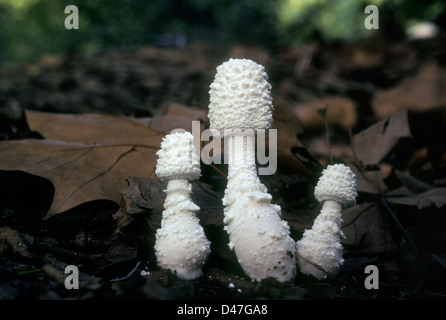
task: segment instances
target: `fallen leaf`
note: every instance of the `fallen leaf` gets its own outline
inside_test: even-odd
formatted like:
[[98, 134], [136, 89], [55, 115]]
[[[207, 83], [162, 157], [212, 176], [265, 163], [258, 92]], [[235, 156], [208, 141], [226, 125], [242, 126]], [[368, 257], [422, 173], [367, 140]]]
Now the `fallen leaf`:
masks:
[[[128, 183], [128, 187], [122, 192], [122, 196], [120, 204], [121, 210], [127, 214], [134, 214], [143, 213], [156, 207], [151, 203], [152, 198], [151, 194], [152, 188], [149, 179], [140, 178], [131, 176], [126, 179]], [[155, 206], [158, 207], [162, 207], [162, 203], [161, 205]]]
[[430, 190], [434, 188], [434, 187], [413, 177], [407, 173], [401, 171], [397, 169], [396, 168], [395, 173], [395, 174], [399, 181], [411, 191], [414, 193], [418, 193]]
[[326, 136], [318, 135], [310, 139], [306, 138], [305, 144], [308, 150], [311, 150], [311, 154], [317, 159], [325, 166], [329, 164], [330, 159], [342, 159], [343, 162], [350, 162], [354, 160], [353, 153], [352, 149], [350, 144], [343, 143], [333, 142], [328, 143]]
[[[156, 178], [147, 178], [131, 176], [126, 179], [128, 186], [122, 190], [122, 196], [120, 204], [120, 209], [116, 212], [115, 217], [117, 224], [119, 234], [145, 237], [150, 236], [154, 236], [154, 231], [159, 228], [164, 207], [164, 202], [166, 195], [163, 190], [166, 190], [166, 182]], [[152, 230], [152, 234], [149, 234], [148, 230]], [[154, 241], [152, 238], [150, 241]]]
[[373, 203], [364, 203], [347, 209], [343, 211], [343, 219], [342, 230], [347, 238], [342, 241], [344, 245], [350, 247], [347, 249], [357, 253], [359, 251], [364, 253], [371, 254], [381, 253], [396, 250], [398, 247], [394, 241], [390, 232], [390, 227], [387, 222], [383, 217], [379, 207]]
[[207, 111], [193, 108], [176, 103], [172, 103], [169, 107], [167, 113], [162, 116], [156, 116], [151, 119], [148, 123], [149, 126], [153, 128], [161, 131], [169, 134], [172, 130], [180, 128], [192, 132], [192, 121], [200, 121], [201, 124], [207, 122]]
[[119, 203], [122, 191], [126, 186], [126, 178], [132, 175], [142, 177], [153, 177], [156, 164], [156, 154], [164, 134], [156, 130], [144, 126], [127, 119], [113, 116], [91, 115], [72, 115], [46, 114], [34, 112], [27, 112], [32, 130], [38, 130], [47, 140], [38, 140], [30, 139], [15, 141], [4, 141], [0, 143], [0, 170], [22, 170], [48, 179], [54, 184], [55, 190], [54, 200], [48, 211], [48, 215], [62, 212], [88, 201], [100, 199], [111, 200]]
[[444, 110], [446, 106], [446, 69], [439, 66], [433, 63], [426, 63], [415, 76], [404, 80], [394, 88], [377, 93], [372, 103], [373, 110], [377, 118], [381, 119], [394, 114], [403, 110], [408, 110], [420, 112]]
[[387, 187], [384, 182], [381, 170], [360, 170], [356, 165], [352, 164], [348, 164], [354, 174], [355, 174], [357, 187], [356, 188], [357, 192], [360, 192], [372, 194], [379, 194], [383, 192], [387, 191]]
[[353, 128], [357, 122], [357, 114], [355, 102], [343, 97], [339, 97], [335, 96], [316, 100], [296, 105], [294, 111], [298, 118], [301, 122], [303, 127], [306, 131], [319, 131], [325, 129], [325, 116], [329, 127], [337, 126], [346, 129]]
[[402, 197], [416, 195], [412, 191], [405, 186], [403, 186], [398, 188], [387, 192], [386, 195], [388, 197]]
[[428, 191], [413, 195], [409, 196], [401, 197], [386, 197], [387, 201], [390, 203], [405, 205], [411, 206], [415, 206], [420, 209], [434, 205], [438, 208], [442, 208], [446, 203], [446, 188], [437, 188]]
[[121, 191], [126, 187], [125, 179], [128, 174], [149, 177], [153, 176], [153, 169], [155, 165], [154, 147], [137, 147], [130, 145], [89, 145], [48, 140], [23, 140], [19, 141], [5, 141], [0, 144], [0, 170], [22, 170], [48, 179], [55, 185], [55, 193], [53, 201], [48, 213], [52, 214], [61, 212], [88, 201], [99, 199], [108, 199], [119, 203]]
[[380, 163], [398, 143], [401, 139], [411, 137], [410, 127], [408, 120], [408, 114], [406, 110], [383, 120], [356, 134], [353, 138], [353, 144], [355, 156], [364, 166], [371, 165], [376, 165]]
[[103, 114], [81, 114], [83, 115], [71, 114], [47, 113], [27, 110], [25, 114], [29, 128], [33, 131], [37, 131], [46, 139], [67, 142], [76, 142], [86, 144], [101, 144], [123, 145], [159, 147], [159, 143], [164, 135], [156, 129], [150, 128], [128, 118]]
[[[275, 97], [274, 104], [275, 109], [273, 115], [274, 120], [272, 126], [273, 129], [277, 129], [277, 157], [278, 165], [283, 168], [292, 172], [298, 172], [307, 174], [311, 172], [304, 162], [300, 159], [296, 157], [292, 149], [296, 147], [306, 148], [298, 139], [298, 135], [302, 133], [303, 129], [301, 124], [294, 113], [292, 105], [287, 101], [279, 97]], [[266, 142], [266, 146], [269, 146], [269, 142]]]

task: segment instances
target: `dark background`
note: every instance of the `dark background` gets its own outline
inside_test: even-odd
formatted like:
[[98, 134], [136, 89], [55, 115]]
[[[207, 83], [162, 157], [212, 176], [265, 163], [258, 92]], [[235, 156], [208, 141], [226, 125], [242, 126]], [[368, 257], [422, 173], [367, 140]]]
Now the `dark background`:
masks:
[[[0, 63], [19, 63], [35, 61], [44, 54], [62, 54], [75, 53], [90, 54], [114, 47], [129, 48], [144, 45], [169, 45], [165, 35], [175, 34], [186, 38], [188, 42], [195, 41], [209, 41], [228, 44], [239, 43], [250, 44], [254, 43], [273, 48], [279, 46], [299, 44], [317, 37], [326, 42], [351, 42], [363, 37], [374, 34], [362, 26], [366, 15], [363, 9], [370, 4], [378, 5], [380, 12], [380, 30], [389, 36], [404, 37], [404, 32], [416, 22], [427, 21], [435, 23], [441, 28], [445, 27], [445, 18], [446, 6], [442, 0], [430, 1], [402, 0], [398, 1], [374, 1], [352, 0], [343, 1], [249, 0], [234, 1], [176, 0], [157, 1], [131, 0], [84, 0], [62, 1], [40, 0], [2, 0], [0, 4]], [[71, 3], [79, 8], [80, 29], [69, 33], [64, 27], [64, 21], [67, 16], [64, 12], [65, 7]]]

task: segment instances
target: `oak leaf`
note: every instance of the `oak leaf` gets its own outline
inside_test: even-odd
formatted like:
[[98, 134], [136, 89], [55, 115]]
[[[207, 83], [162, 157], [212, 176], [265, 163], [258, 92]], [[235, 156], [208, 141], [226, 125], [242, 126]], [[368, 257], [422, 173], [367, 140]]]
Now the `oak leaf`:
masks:
[[438, 208], [441, 208], [446, 205], [446, 188], [437, 188], [430, 190], [417, 194], [410, 194], [406, 196], [399, 196], [401, 197], [395, 196], [386, 198], [388, 202], [395, 204], [405, 205], [412, 206], [416, 206], [419, 210], [434, 205]]
[[356, 134], [353, 138], [353, 144], [355, 155], [361, 164], [365, 166], [370, 165], [377, 165], [386, 157], [403, 138], [410, 138], [411, 134], [407, 111], [403, 111], [383, 120]]
[[164, 134], [154, 129], [144, 126], [124, 117], [94, 114], [77, 115], [65, 114], [52, 114], [26, 111], [26, 115], [30, 129], [40, 132], [45, 138], [44, 140], [28, 139], [16, 141], [4, 141], [0, 143], [0, 170], [20, 170], [47, 178], [55, 185], [54, 199], [48, 213], [50, 215], [65, 211], [83, 203], [100, 199], [112, 200], [119, 203], [122, 191], [127, 187], [126, 178], [132, 175], [142, 177], [154, 177], [154, 170], [156, 163], [156, 154]]

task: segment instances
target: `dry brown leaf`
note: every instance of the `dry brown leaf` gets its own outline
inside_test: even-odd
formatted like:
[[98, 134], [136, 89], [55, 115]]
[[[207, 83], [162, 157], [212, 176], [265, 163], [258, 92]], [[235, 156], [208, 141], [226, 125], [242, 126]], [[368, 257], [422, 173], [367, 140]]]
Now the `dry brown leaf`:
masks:
[[129, 175], [137, 175], [143, 177], [152, 177], [156, 163], [155, 154], [155, 146], [136, 147], [129, 144], [121, 145], [99, 144], [95, 145], [61, 142], [49, 140], [23, 140], [19, 141], [5, 141], [0, 144], [0, 170], [20, 170], [47, 178], [55, 185], [54, 199], [48, 213], [52, 214], [62, 212], [85, 202], [100, 199], [107, 199], [119, 203], [121, 191], [126, 187], [125, 178]]
[[389, 203], [405, 205], [411, 206], [415, 206], [420, 209], [434, 205], [438, 208], [440, 208], [446, 205], [446, 188], [437, 188], [428, 191], [413, 195], [400, 197], [385, 197]]
[[383, 120], [360, 132], [353, 137], [353, 144], [355, 156], [364, 166], [369, 165], [378, 165], [386, 156], [398, 143], [401, 139], [411, 137], [411, 135], [407, 111], [403, 111]]
[[379, 207], [373, 203], [365, 203], [346, 209], [343, 213], [343, 218], [344, 222], [342, 226], [342, 230], [347, 237], [342, 241], [345, 246], [350, 246], [352, 250], [367, 253], [381, 253], [397, 249], [398, 247], [392, 238], [389, 225], [383, 217]]
[[399, 181], [411, 191], [415, 193], [418, 193], [430, 190], [434, 188], [434, 187], [428, 184], [413, 177], [407, 173], [401, 171], [397, 169], [396, 168], [395, 173], [395, 174]]
[[29, 128], [33, 131], [38, 131], [45, 139], [69, 142], [75, 142], [87, 144], [108, 143], [115, 145], [154, 146], [158, 148], [160, 139], [165, 135], [155, 129], [145, 126], [130, 119], [111, 115], [99, 114], [64, 114], [40, 112], [27, 110], [25, 113]]
[[131, 176], [126, 179], [128, 183], [128, 187], [122, 191], [122, 196], [120, 204], [122, 211], [127, 214], [137, 214], [146, 212], [154, 208], [154, 205], [150, 202], [151, 198], [151, 186], [149, 182], [152, 180]]
[[329, 127], [338, 126], [346, 129], [353, 128], [357, 122], [357, 115], [355, 103], [350, 99], [342, 97], [327, 97], [329, 98], [320, 99], [306, 103], [296, 105], [294, 110], [296, 115], [301, 122], [306, 131], [310, 131], [325, 130], [325, 119], [320, 115], [318, 111], [327, 108], [326, 116]]
[[[302, 126], [293, 111], [293, 108], [288, 101], [279, 97], [275, 97], [274, 104], [275, 109], [273, 114], [274, 120], [272, 126], [273, 129], [277, 129], [277, 150], [278, 164], [284, 168], [293, 172], [309, 173], [310, 171], [304, 163], [294, 155], [292, 151], [293, 147], [301, 147], [305, 148], [302, 143], [298, 140], [297, 136], [303, 132]], [[265, 144], [268, 146], [269, 142]]]
[[342, 159], [344, 163], [345, 162], [350, 162], [354, 160], [353, 153], [351, 145], [344, 144], [340, 144], [331, 142], [328, 144], [326, 137], [320, 135], [311, 138], [305, 142], [306, 146], [317, 159], [325, 166], [331, 163], [327, 162], [332, 158]]
[[446, 69], [440, 67], [436, 64], [432, 63], [428, 63], [420, 69], [419, 73], [412, 77], [405, 80], [395, 87], [377, 94], [372, 102], [373, 110], [377, 119], [382, 119], [403, 110], [408, 110], [421, 112], [426, 111], [444, 110], [446, 107]]
[[349, 164], [349, 166], [353, 172], [356, 176], [356, 180], [357, 186], [356, 188], [357, 192], [369, 193], [370, 194], [379, 194], [387, 191], [387, 187], [384, 182], [381, 170], [372, 170], [362, 171], [353, 164]]
[[197, 109], [175, 103], [172, 103], [169, 107], [167, 113], [162, 116], [157, 116], [153, 117], [149, 123], [149, 126], [164, 132], [169, 133], [173, 130], [180, 128], [192, 132], [192, 121], [200, 121], [202, 124], [207, 121], [207, 112], [204, 110]]
[[133, 122], [127, 119], [112, 116], [92, 115], [67, 115], [27, 112], [31, 129], [38, 131], [49, 140], [38, 140], [30, 139], [15, 141], [4, 141], [0, 143], [0, 170], [20, 170], [44, 177], [50, 180], [55, 185], [55, 193], [53, 202], [49, 210], [48, 215], [59, 213], [86, 202], [99, 199], [107, 199], [119, 203], [121, 194], [127, 185], [126, 180], [127, 176], [153, 177], [156, 160], [155, 154], [158, 149], [164, 134], [158, 131]]
[[390, 191], [389, 190], [386, 194], [386, 197], [403, 197], [415, 195], [415, 193], [414, 193], [405, 186], [403, 186]]

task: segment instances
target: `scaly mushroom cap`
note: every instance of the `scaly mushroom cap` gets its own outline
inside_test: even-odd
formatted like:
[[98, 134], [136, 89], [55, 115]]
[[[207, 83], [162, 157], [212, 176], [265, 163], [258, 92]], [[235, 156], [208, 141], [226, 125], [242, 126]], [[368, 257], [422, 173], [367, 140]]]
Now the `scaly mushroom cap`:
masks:
[[200, 177], [201, 172], [200, 165], [200, 159], [193, 142], [193, 135], [189, 132], [176, 132], [165, 136], [162, 141], [160, 150], [156, 153], [159, 157], [155, 171], [156, 175], [162, 180], [177, 179], [188, 179], [189, 181], [196, 180]]
[[321, 203], [327, 200], [333, 200], [342, 204], [343, 208], [347, 208], [353, 206], [356, 202], [355, 198], [357, 197], [356, 186], [356, 179], [355, 175], [350, 168], [342, 164], [333, 164], [324, 169], [315, 189], [314, 194], [316, 199]]
[[263, 66], [251, 60], [245, 59], [232, 59], [231, 59], [217, 67], [217, 72], [214, 80], [210, 87], [210, 102], [208, 115], [210, 122], [210, 128], [219, 130], [222, 135], [225, 129], [267, 129], [271, 128], [273, 107], [270, 92], [271, 86], [268, 82], [268, 77]]

